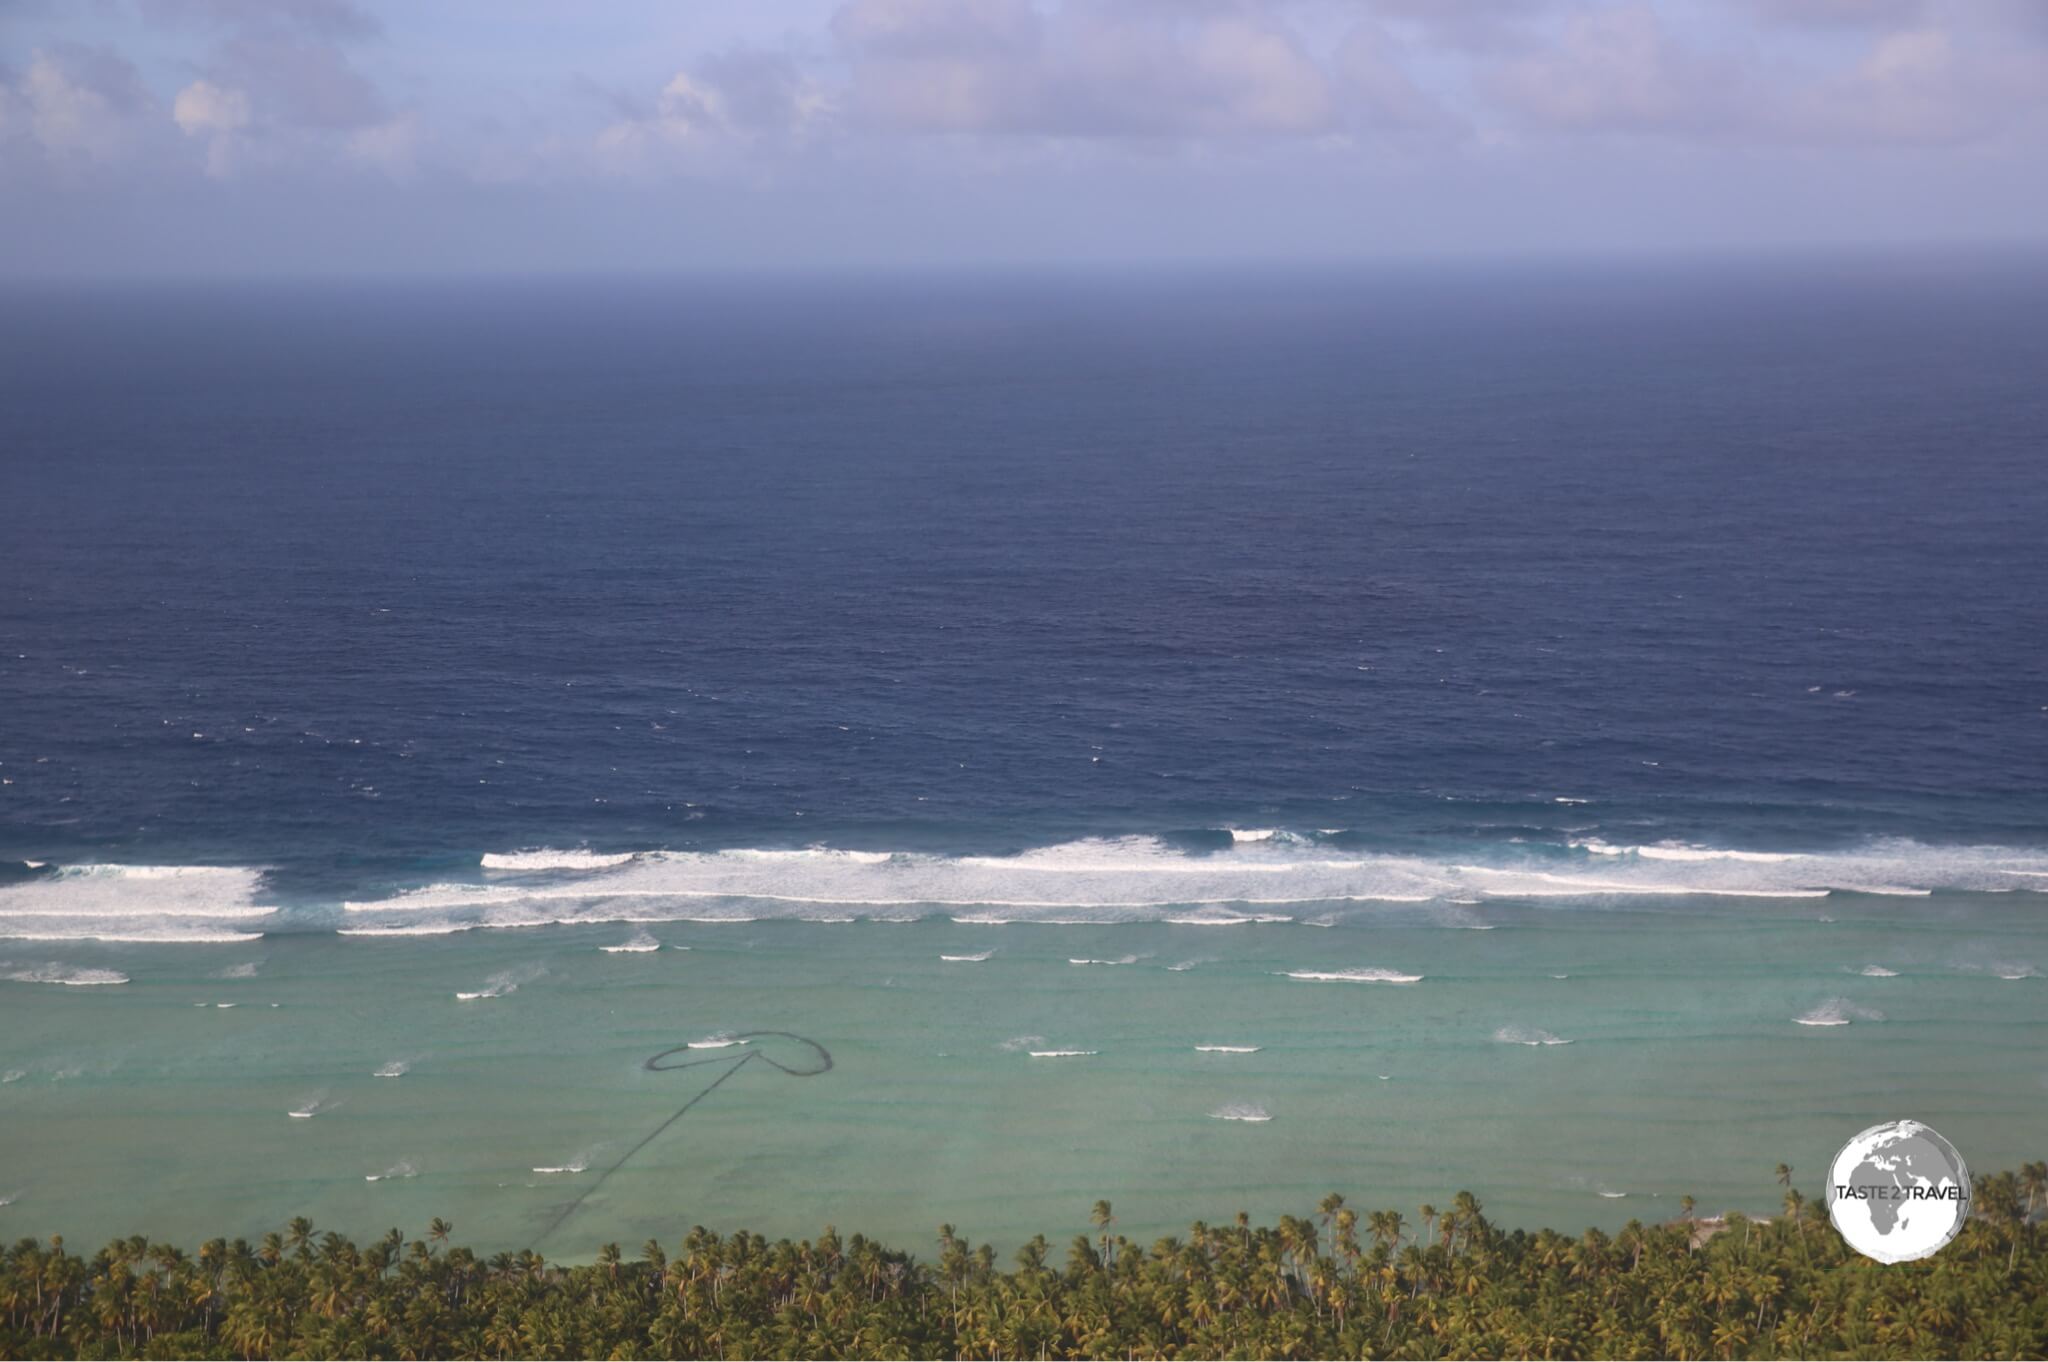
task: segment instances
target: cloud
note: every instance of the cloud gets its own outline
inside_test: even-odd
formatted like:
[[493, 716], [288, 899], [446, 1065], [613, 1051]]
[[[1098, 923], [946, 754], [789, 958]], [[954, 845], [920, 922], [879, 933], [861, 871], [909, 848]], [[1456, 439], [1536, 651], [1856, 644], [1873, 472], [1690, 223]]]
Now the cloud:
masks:
[[1744, 105], [1725, 96], [1743, 83], [1739, 71], [1674, 45], [1654, 9], [1646, 2], [1572, 13], [1554, 40], [1541, 49], [1508, 59], [1491, 72], [1486, 85], [1500, 106], [1525, 125], [1540, 130], [1645, 134], [1712, 125], [1731, 133], [1748, 120]]
[[204, 79], [193, 82], [178, 93], [172, 107], [173, 120], [188, 137], [203, 138], [208, 142], [206, 172], [216, 178], [224, 178], [231, 173], [242, 133], [252, 122], [251, 104], [247, 95], [239, 90], [222, 87]]
[[0, 134], [24, 139], [52, 161], [61, 164], [109, 164], [125, 157], [140, 139], [153, 101], [134, 66], [108, 49], [68, 44], [37, 51], [28, 67], [4, 94], [5, 114]]
[[[636, 175], [674, 168], [734, 164], [740, 156], [771, 157], [778, 151], [802, 147], [831, 128], [836, 103], [826, 87], [804, 73], [790, 55], [765, 49], [742, 48], [708, 56], [671, 76], [651, 103], [602, 89], [596, 91], [621, 116], [600, 131], [591, 149], [599, 170]], [[543, 147], [540, 161], [557, 165], [575, 150], [556, 138]]]
[[204, 79], [194, 82], [179, 93], [173, 104], [173, 119], [187, 135], [195, 136], [238, 132], [251, 123], [250, 103], [246, 94], [238, 90], [226, 89]]
[[1074, 0], [1048, 11], [1024, 0], [854, 0], [837, 11], [831, 26], [852, 73], [847, 100], [851, 118], [868, 131], [930, 135], [1031, 136], [1074, 139], [1226, 139], [1323, 135], [1340, 131], [1342, 120], [1329, 75], [1270, 7], [1247, 4], [1156, 4]]
[[[1638, 1], [1572, 12], [1544, 46], [1500, 60], [1483, 76], [1483, 86], [1510, 131], [1526, 134], [1595, 134], [1693, 140], [1763, 148], [1802, 146], [1875, 149], [1991, 141], [2023, 131], [2048, 101], [2048, 48], [2011, 39], [1991, 8], [1941, 11], [1915, 0], [1754, 0], [1747, 8], [1768, 10], [1779, 19], [1835, 24], [1828, 60], [1798, 59], [1753, 40], [1740, 53], [1677, 40], [1652, 4]], [[1888, 29], [1886, 20], [1942, 12], [1948, 22]], [[1986, 19], [1985, 25], [1957, 25], [1959, 13]]]
[[238, 34], [224, 42], [206, 64], [210, 76], [255, 92], [263, 106], [283, 122], [309, 128], [343, 130], [359, 128], [386, 120], [390, 112], [371, 81], [357, 70], [346, 53], [334, 42], [265, 27]]

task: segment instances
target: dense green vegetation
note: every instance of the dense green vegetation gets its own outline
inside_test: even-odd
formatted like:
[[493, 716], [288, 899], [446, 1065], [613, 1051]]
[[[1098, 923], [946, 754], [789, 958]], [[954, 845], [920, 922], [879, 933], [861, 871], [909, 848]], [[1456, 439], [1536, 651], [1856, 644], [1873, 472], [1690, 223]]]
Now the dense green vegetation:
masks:
[[1855, 1255], [1779, 1167], [1786, 1214], [1769, 1221], [1692, 1221], [1627, 1226], [1617, 1234], [1501, 1231], [1464, 1192], [1442, 1210], [1356, 1212], [1333, 1194], [1313, 1214], [1268, 1227], [1200, 1225], [1145, 1247], [1123, 1238], [1106, 1201], [1057, 1264], [1045, 1239], [1033, 1239], [1005, 1272], [992, 1252], [941, 1226], [933, 1262], [829, 1229], [802, 1243], [692, 1229], [672, 1256], [651, 1240], [634, 1261], [608, 1245], [591, 1266], [555, 1267], [529, 1252], [481, 1259], [448, 1243], [452, 1228], [439, 1220], [410, 1245], [396, 1229], [365, 1248], [299, 1220], [257, 1245], [213, 1240], [193, 1254], [138, 1238], [116, 1241], [88, 1259], [26, 1238], [0, 1254], [0, 1357], [1350, 1357], [2040, 1357], [2048, 1353], [2048, 1164], [1977, 1180], [1973, 1219], [1956, 1241], [1929, 1261], [1886, 1267]]

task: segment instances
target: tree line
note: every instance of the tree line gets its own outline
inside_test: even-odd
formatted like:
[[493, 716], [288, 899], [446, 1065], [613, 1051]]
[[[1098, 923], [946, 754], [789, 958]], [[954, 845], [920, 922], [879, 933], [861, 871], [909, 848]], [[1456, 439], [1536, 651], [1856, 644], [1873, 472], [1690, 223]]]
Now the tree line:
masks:
[[255, 1244], [214, 1238], [192, 1253], [136, 1235], [80, 1257], [55, 1238], [0, 1249], [0, 1358], [591, 1358], [1674, 1357], [2048, 1357], [2048, 1163], [1976, 1179], [1970, 1219], [1955, 1241], [1929, 1260], [1886, 1267], [1853, 1252], [1780, 1164], [1783, 1215], [1696, 1220], [1689, 1197], [1678, 1220], [1575, 1235], [1496, 1227], [1471, 1193], [1414, 1212], [1357, 1210], [1333, 1193], [1313, 1213], [1255, 1227], [1244, 1214], [1143, 1245], [1125, 1238], [1106, 1200], [1060, 1258], [1040, 1235], [1002, 1268], [994, 1251], [942, 1226], [927, 1257], [828, 1228], [804, 1242], [693, 1228], [671, 1252], [650, 1239], [633, 1259], [608, 1244], [590, 1265], [556, 1266], [529, 1251], [481, 1256], [451, 1244], [452, 1227], [438, 1219], [415, 1241], [395, 1230], [364, 1246], [298, 1218]]

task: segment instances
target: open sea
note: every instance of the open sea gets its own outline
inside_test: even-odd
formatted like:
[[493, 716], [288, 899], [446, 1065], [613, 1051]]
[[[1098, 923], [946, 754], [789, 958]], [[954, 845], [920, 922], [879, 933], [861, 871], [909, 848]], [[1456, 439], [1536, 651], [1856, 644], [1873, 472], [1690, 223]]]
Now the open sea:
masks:
[[1778, 1162], [1812, 1195], [1838, 1146], [1883, 1119], [1928, 1121], [1981, 1172], [2048, 1155], [2048, 272], [2039, 259], [1866, 258], [1361, 272], [21, 287], [0, 296], [0, 1235], [255, 1237], [297, 1214], [361, 1237], [448, 1217], [459, 1241], [574, 1259], [703, 1226], [808, 1236], [828, 1222], [925, 1252], [940, 1222], [1003, 1247], [1081, 1232], [1098, 1197], [1140, 1243], [1194, 1219], [1307, 1213], [1325, 1191], [1408, 1214], [1470, 1188], [1498, 1222], [1566, 1228], [1779, 1205]]

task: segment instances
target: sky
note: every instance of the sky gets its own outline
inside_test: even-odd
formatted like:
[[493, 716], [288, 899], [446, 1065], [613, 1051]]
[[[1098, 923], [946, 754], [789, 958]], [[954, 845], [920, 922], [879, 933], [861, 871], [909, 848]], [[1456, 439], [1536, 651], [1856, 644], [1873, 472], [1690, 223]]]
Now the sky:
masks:
[[0, 0], [0, 276], [26, 278], [592, 272], [1391, 259], [2048, 244], [2048, 0], [667, 0], [577, 4], [495, 0]]

